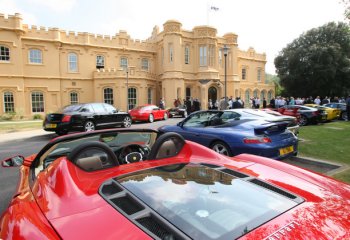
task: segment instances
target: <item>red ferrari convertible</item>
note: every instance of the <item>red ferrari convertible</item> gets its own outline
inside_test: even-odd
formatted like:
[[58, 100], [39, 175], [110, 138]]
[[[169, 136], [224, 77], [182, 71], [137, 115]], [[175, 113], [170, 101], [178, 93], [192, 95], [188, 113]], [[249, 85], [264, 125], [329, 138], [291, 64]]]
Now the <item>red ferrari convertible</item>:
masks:
[[20, 165], [20, 180], [17, 192], [6, 211], [2, 214], [0, 222], [0, 239], [238, 239], [350, 239], [350, 186], [330, 178], [270, 159], [246, 154], [230, 157], [224, 156], [198, 144], [185, 140], [179, 135], [171, 132], [160, 135], [154, 130], [124, 129], [126, 130], [104, 130], [63, 136], [50, 141], [38, 154], [24, 158], [19, 156], [3, 160], [2, 165], [8, 167]]
[[133, 121], [147, 121], [152, 123], [155, 120], [164, 120], [168, 119], [169, 114], [167, 110], [162, 109], [155, 105], [142, 105], [144, 106], [139, 106], [129, 111], [130, 116], [131, 114], [132, 120]]

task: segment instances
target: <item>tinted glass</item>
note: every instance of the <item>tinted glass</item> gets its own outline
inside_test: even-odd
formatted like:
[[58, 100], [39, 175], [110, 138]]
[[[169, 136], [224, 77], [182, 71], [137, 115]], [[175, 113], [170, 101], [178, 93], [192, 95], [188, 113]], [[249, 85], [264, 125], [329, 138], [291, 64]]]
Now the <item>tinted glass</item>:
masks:
[[113, 107], [113, 106], [108, 104], [104, 104], [104, 106], [108, 113], [109, 112], [113, 112], [117, 110]]
[[78, 104], [74, 105], [67, 106], [63, 109], [63, 113], [70, 112], [75, 112], [80, 110], [83, 106], [84, 105]]
[[95, 112], [99, 113], [103, 113], [107, 111], [106, 110], [103, 106], [102, 104], [92, 104], [92, 106]]
[[201, 165], [194, 164], [173, 165], [146, 170], [115, 179], [122, 185], [145, 203], [186, 234], [194, 239], [234, 239], [241, 236], [289, 209], [297, 205], [297, 203], [282, 195], [226, 173]]

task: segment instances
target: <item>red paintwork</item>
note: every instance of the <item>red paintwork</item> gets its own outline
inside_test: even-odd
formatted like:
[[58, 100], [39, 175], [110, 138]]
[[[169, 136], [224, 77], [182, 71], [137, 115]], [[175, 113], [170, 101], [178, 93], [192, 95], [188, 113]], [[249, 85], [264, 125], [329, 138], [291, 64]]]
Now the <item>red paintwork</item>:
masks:
[[246, 154], [239, 155], [232, 158], [222, 156], [198, 144], [187, 141], [183, 149], [176, 157], [154, 161], [147, 161], [117, 166], [112, 168], [94, 172], [85, 172], [77, 167], [64, 157], [59, 158], [46, 169], [39, 174], [32, 190], [28, 186], [28, 178], [29, 170], [28, 166], [21, 166], [21, 178], [18, 193], [2, 216], [1, 225], [0, 239], [126, 239], [151, 239], [147, 234], [134, 225], [99, 196], [98, 190], [102, 182], [113, 177], [145, 168], [183, 162], [203, 162], [221, 165], [259, 178], [279, 186], [304, 198], [305, 202], [245, 235], [240, 239], [350, 239], [350, 186], [330, 178], [270, 159]]
[[[149, 121], [149, 117], [151, 113], [152, 114], [154, 118], [154, 120], [163, 120], [166, 113], [167, 115], [166, 119], [169, 115], [169, 114], [167, 110], [161, 109], [154, 105], [143, 105], [129, 111], [129, 113], [131, 116], [132, 117], [132, 121]], [[155, 108], [152, 110], [149, 108]], [[158, 110], [154, 110], [154, 109], [156, 109]]]

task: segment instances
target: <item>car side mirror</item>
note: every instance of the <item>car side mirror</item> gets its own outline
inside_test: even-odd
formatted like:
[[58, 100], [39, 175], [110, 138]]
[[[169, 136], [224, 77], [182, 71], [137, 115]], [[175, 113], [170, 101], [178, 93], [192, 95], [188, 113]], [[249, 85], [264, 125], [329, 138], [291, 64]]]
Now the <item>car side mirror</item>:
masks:
[[181, 121], [176, 124], [178, 125], [176, 126], [183, 127], [184, 121]]
[[2, 167], [15, 167], [22, 166], [25, 158], [23, 156], [19, 155], [9, 158], [3, 160], [2, 163]]

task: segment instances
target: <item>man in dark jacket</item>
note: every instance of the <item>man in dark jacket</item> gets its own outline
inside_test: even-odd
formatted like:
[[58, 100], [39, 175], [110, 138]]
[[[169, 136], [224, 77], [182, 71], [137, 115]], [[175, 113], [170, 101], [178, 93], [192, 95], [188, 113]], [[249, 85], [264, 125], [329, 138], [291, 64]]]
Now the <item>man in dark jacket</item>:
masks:
[[347, 121], [350, 121], [350, 96], [349, 94], [346, 100], [346, 104], [347, 116]]

